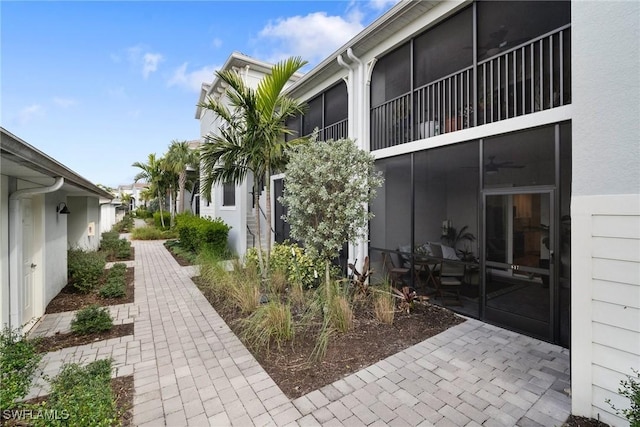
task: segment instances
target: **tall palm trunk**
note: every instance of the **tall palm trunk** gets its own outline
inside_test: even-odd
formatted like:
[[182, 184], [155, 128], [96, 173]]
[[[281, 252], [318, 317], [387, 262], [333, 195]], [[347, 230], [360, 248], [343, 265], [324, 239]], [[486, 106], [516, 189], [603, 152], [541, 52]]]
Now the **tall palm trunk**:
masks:
[[267, 204], [266, 209], [266, 213], [267, 231], [268, 229], [267, 238], [267, 255], [266, 266], [269, 270], [270, 262], [270, 255], [272, 235], [271, 220], [271, 214], [272, 216], [271, 207], [270, 180], [270, 167], [268, 161], [264, 180], [266, 188], [266, 200]]
[[163, 212], [162, 208], [163, 200], [162, 200], [160, 191], [158, 188], [157, 192], [158, 202], [159, 207], [161, 224], [163, 229], [165, 228]]
[[258, 189], [259, 182], [258, 178], [254, 175], [254, 190], [253, 194], [254, 198], [254, 216], [256, 220], [257, 227], [258, 241], [258, 248], [257, 252], [261, 276], [264, 279], [266, 279], [267, 270], [265, 266], [262, 254], [262, 245], [260, 209], [259, 202], [259, 198], [260, 192]]
[[178, 183], [179, 187], [179, 198], [180, 202], [178, 205], [177, 213], [182, 213], [184, 210], [184, 201], [186, 182], [187, 179], [186, 170], [181, 172], [180, 171]]

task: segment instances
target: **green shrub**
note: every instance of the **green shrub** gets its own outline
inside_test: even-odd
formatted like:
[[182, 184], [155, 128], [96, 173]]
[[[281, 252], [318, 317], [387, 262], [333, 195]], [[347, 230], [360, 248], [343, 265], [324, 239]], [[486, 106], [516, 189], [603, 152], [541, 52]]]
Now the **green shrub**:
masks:
[[133, 228], [134, 224], [133, 218], [128, 214], [126, 214], [121, 221], [120, 221], [113, 226], [112, 231], [114, 231], [120, 233], [126, 233], [130, 232]]
[[126, 294], [126, 285], [123, 281], [117, 280], [112, 280], [108, 279], [104, 285], [100, 288], [99, 295], [103, 298], [123, 298]]
[[131, 254], [131, 243], [127, 239], [119, 238], [119, 234], [114, 232], [106, 232], [102, 234], [101, 249], [105, 254], [108, 259], [128, 259]]
[[153, 226], [147, 226], [143, 227], [136, 228], [132, 231], [131, 238], [133, 240], [162, 240], [169, 239], [177, 237], [177, 232], [174, 230], [162, 230]]
[[55, 411], [58, 415], [57, 419], [49, 419], [42, 417], [35, 420], [35, 426], [84, 426], [107, 427], [118, 425], [116, 403], [110, 382], [111, 378], [112, 361], [108, 359], [93, 362], [84, 367], [77, 364], [66, 364], [58, 376], [51, 381], [51, 390], [44, 409], [51, 411]]
[[[294, 243], [288, 242], [284, 242], [273, 246], [271, 253], [269, 266], [272, 273], [279, 272], [284, 273], [289, 284], [300, 284], [305, 288], [309, 288], [317, 286], [324, 277], [324, 262], [310, 256], [305, 249]], [[258, 269], [258, 259], [257, 248], [249, 248], [246, 254], [245, 261], [246, 265], [252, 265]]]
[[134, 212], [134, 217], [142, 219], [153, 218], [153, 213], [145, 208], [143, 207], [138, 207]]
[[88, 293], [98, 285], [100, 279], [104, 273], [104, 269], [106, 264], [104, 253], [93, 252], [80, 249], [70, 249], [68, 252], [68, 276], [69, 280], [77, 290], [83, 293]]
[[181, 246], [185, 249], [196, 253], [206, 248], [213, 251], [221, 256], [227, 254], [227, 240], [230, 227], [223, 222], [220, 218], [214, 220], [209, 218], [204, 218], [185, 213], [176, 216], [176, 227], [179, 237]]
[[19, 330], [11, 330], [5, 327], [0, 335], [0, 410], [13, 408], [19, 400], [23, 399], [28, 393], [39, 362], [42, 356], [38, 354], [34, 342], [25, 339]]
[[113, 326], [113, 321], [111, 315], [106, 307], [100, 307], [96, 305], [91, 305], [78, 311], [71, 323], [71, 329], [73, 333], [82, 335], [111, 330]]
[[161, 229], [163, 228], [161, 218], [165, 219], [164, 220], [164, 229], [168, 229], [170, 227], [171, 221], [171, 215], [169, 212], [163, 211], [161, 216], [160, 212], [154, 212], [153, 215], [154, 224], [156, 228]]
[[640, 427], [640, 370], [632, 369], [633, 372], [636, 376], [636, 378], [628, 374], [626, 380], [621, 381], [618, 393], [622, 396], [628, 398], [630, 402], [629, 408], [618, 408], [613, 405], [609, 399], [605, 401], [615, 410], [617, 415], [624, 416], [629, 422], [631, 427]]
[[188, 261], [192, 264], [196, 264], [197, 254], [182, 247], [179, 240], [168, 240], [165, 244], [166, 248], [175, 255], [183, 258]]

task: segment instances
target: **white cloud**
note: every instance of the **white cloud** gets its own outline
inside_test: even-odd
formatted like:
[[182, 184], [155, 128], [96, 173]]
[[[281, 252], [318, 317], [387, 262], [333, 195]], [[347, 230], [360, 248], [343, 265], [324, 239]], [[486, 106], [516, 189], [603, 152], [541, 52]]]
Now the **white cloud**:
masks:
[[213, 80], [215, 70], [219, 69], [219, 66], [207, 66], [191, 71], [187, 71], [189, 63], [185, 62], [174, 71], [173, 75], [167, 83], [169, 87], [174, 86], [179, 86], [194, 92], [199, 92], [201, 88], [202, 83], [211, 83]]
[[214, 38], [212, 41], [211, 46], [216, 49], [221, 47], [223, 45], [223, 41], [219, 38]]
[[362, 15], [356, 11], [345, 18], [338, 16], [329, 16], [324, 12], [318, 12], [303, 16], [297, 16], [282, 18], [270, 23], [259, 32], [259, 43], [268, 47], [271, 52], [270, 58], [265, 58], [272, 63], [291, 56], [299, 56], [313, 64], [326, 57], [350, 39], [364, 28], [361, 21]]
[[31, 122], [34, 118], [44, 115], [44, 109], [41, 105], [37, 104], [32, 105], [28, 106], [19, 111], [16, 117], [16, 121], [21, 125], [25, 125]]
[[149, 76], [149, 74], [156, 71], [160, 62], [164, 59], [162, 54], [145, 53], [143, 59], [143, 75], [145, 79]]
[[394, 5], [400, 1], [398, 0], [370, 0], [369, 5], [375, 10], [381, 10], [388, 9], [389, 7]]
[[[144, 78], [147, 79], [151, 73], [157, 71], [160, 62], [164, 61], [164, 56], [159, 53], [151, 53], [144, 45], [136, 45], [126, 49], [126, 55], [130, 63], [135, 67], [140, 68]], [[112, 60], [116, 61], [117, 55], [111, 55]]]
[[122, 100], [127, 98], [128, 97], [126, 92], [125, 91], [124, 87], [120, 86], [121, 87], [109, 88], [108, 88], [106, 92], [109, 97], [113, 99]]
[[58, 106], [62, 108], [67, 108], [73, 106], [77, 104], [77, 101], [74, 99], [68, 98], [54, 97], [53, 99], [53, 103]]

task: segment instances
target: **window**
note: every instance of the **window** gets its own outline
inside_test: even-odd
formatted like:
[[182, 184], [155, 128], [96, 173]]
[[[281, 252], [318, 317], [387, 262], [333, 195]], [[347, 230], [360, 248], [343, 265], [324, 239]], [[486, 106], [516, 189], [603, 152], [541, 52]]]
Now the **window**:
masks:
[[322, 106], [323, 104], [322, 95], [321, 95], [307, 102], [309, 108], [303, 118], [303, 135], [305, 136], [311, 134], [316, 127], [320, 130], [324, 129], [323, 128], [323, 110]]
[[223, 185], [223, 189], [222, 206], [235, 206], [235, 196], [236, 188], [234, 183], [224, 183]]
[[371, 81], [371, 106], [375, 107], [409, 92], [411, 89], [411, 75], [410, 71], [411, 67], [410, 44], [407, 43], [394, 51], [384, 56], [377, 61], [374, 68]]
[[479, 1], [478, 6], [478, 61], [488, 58], [562, 26], [570, 23], [570, 1]]
[[420, 87], [441, 78], [471, 66], [473, 62], [473, 39], [472, 8], [468, 8], [433, 28], [415, 39], [414, 48], [415, 86]]

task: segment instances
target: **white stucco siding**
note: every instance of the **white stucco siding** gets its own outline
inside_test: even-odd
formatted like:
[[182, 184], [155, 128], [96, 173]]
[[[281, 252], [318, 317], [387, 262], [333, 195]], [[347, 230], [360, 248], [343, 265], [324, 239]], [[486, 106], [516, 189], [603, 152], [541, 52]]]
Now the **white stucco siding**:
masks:
[[111, 231], [112, 227], [116, 222], [116, 211], [115, 206], [109, 203], [104, 204], [100, 205], [100, 227], [99, 232], [101, 236], [105, 232]]
[[603, 194], [627, 194], [640, 192], [640, 77], [640, 1], [572, 1], [572, 97], [574, 117], [573, 122], [573, 165], [574, 175], [572, 191], [574, 195]]
[[[80, 248], [93, 251], [98, 250], [100, 241], [100, 215], [99, 200], [93, 197], [80, 196], [76, 197], [67, 197], [67, 204], [68, 208], [72, 213], [67, 215], [68, 231], [68, 244], [70, 248]], [[89, 224], [93, 225], [93, 236], [89, 236]]]
[[57, 217], [55, 213], [56, 206], [61, 199], [60, 193], [45, 194], [44, 207], [45, 212], [44, 221], [45, 247], [43, 253], [44, 277], [45, 292], [44, 293], [44, 308], [54, 298], [67, 283], [67, 223], [66, 219]]

